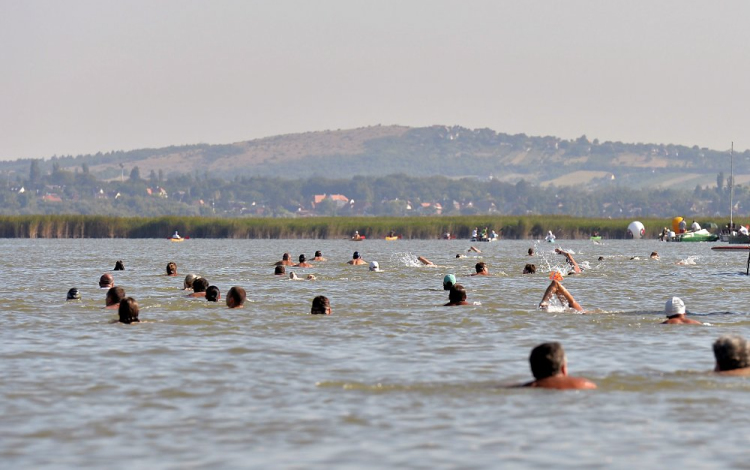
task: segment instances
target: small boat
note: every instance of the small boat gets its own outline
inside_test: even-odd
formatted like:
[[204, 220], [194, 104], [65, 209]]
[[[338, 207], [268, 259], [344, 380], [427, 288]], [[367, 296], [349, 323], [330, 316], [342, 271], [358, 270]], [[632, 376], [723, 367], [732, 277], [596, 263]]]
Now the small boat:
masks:
[[705, 229], [701, 229], [693, 232], [689, 232], [678, 234], [674, 241], [685, 242], [714, 242], [719, 240], [719, 235], [714, 234]]
[[497, 237], [491, 237], [487, 238], [479, 237], [473, 237], [469, 240], [472, 242], [492, 242], [497, 240], [499, 238]]
[[400, 239], [400, 236], [386, 236], [385, 239], [387, 241], [394, 241]]
[[172, 242], [182, 242], [186, 239], [181, 237], [178, 238], [170, 237], [168, 240]]
[[364, 236], [359, 236], [357, 237], [351, 237], [351, 239], [349, 240], [357, 242], [365, 240], [366, 237]]
[[601, 241], [602, 237], [600, 236], [591, 236], [590, 239], [592, 241]]

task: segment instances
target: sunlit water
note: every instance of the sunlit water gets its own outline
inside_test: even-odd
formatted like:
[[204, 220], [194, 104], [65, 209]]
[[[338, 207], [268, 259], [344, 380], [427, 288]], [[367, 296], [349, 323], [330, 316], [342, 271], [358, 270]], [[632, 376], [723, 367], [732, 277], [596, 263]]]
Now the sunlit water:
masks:
[[[482, 254], [467, 253], [469, 241], [195, 240], [177, 244], [161, 240], [1, 240], [0, 357], [0, 460], [5, 468], [61, 467], [116, 468], [404, 468], [599, 467], [746, 467], [750, 434], [745, 411], [750, 408], [750, 379], [713, 376], [712, 342], [723, 333], [750, 335], [750, 278], [744, 275], [747, 252], [711, 252], [712, 245], [626, 241], [537, 243], [537, 256], [525, 255], [534, 242], [505, 241], [477, 244]], [[547, 340], [561, 341], [567, 351], [570, 372], [598, 382], [597, 391], [554, 392], [503, 387], [529, 380], [528, 354], [534, 345]], [[564, 283], [590, 315], [536, 310], [552, 269], [565, 268], [562, 257], [553, 253], [554, 246], [573, 250], [585, 274], [566, 277]], [[113, 273], [117, 283], [140, 302], [143, 324], [111, 324], [116, 314], [102, 309], [105, 293], [96, 286], [100, 274], [110, 271], [120, 258], [127, 270]], [[186, 273], [201, 274], [225, 293], [233, 284], [245, 287], [251, 300], [242, 311], [184, 296], [181, 285]], [[272, 265], [285, 251], [310, 257], [319, 248], [329, 261], [296, 272], [317, 275], [316, 282], [274, 278]], [[673, 295], [683, 298], [690, 312], [711, 326], [662, 326], [664, 302]], [[476, 305], [448, 308], [440, 281], [451, 271]], [[322, 293], [331, 299], [333, 316], [308, 316], [312, 298]], [[355, 250], [380, 263], [381, 274], [345, 264]], [[491, 277], [468, 277], [478, 260], [487, 262]], [[168, 261], [176, 261], [180, 275], [174, 278], [162, 275]], [[83, 301], [65, 302], [68, 288], [79, 287]], [[521, 275], [524, 264], [532, 262], [541, 270], [535, 275]], [[420, 254], [439, 266], [424, 266], [415, 259]], [[656, 249], [661, 260], [647, 258]]]

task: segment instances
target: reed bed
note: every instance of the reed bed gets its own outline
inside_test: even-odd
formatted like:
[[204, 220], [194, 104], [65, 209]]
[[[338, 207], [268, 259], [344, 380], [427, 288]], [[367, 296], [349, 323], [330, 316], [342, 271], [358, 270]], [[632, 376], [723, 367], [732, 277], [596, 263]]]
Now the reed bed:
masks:
[[[176, 229], [181, 235], [194, 238], [275, 239], [324, 239], [349, 238], [355, 230], [368, 238], [384, 238], [391, 230], [405, 239], [436, 239], [448, 233], [457, 238], [470, 238], [473, 228], [494, 230], [507, 239], [541, 239], [551, 230], [559, 239], [587, 239], [596, 231], [605, 239], [627, 239], [627, 226], [633, 219], [580, 218], [565, 216], [454, 216], [414, 217], [324, 217], [289, 219], [275, 218], [216, 218], [171, 216], [150, 218], [71, 215], [26, 215], [22, 216], [0, 216], [0, 238], [168, 238]], [[640, 220], [646, 227], [645, 238], [656, 238], [663, 227], [671, 225], [671, 219], [645, 218]], [[721, 226], [724, 220], [701, 217], [700, 223], [714, 222]]]

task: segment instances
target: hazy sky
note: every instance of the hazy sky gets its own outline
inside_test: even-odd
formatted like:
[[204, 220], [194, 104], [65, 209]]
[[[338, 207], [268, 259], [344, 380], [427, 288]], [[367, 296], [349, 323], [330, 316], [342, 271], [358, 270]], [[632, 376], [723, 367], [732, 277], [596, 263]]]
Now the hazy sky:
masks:
[[384, 124], [423, 126], [438, 124], [494, 129], [499, 132], [622, 141], [685, 144], [717, 149], [750, 148], [750, 1], [579, 1], [317, 0], [313, 1], [67, 0], [0, 0], [0, 159], [32, 158], [197, 143], [227, 143], [280, 134]]

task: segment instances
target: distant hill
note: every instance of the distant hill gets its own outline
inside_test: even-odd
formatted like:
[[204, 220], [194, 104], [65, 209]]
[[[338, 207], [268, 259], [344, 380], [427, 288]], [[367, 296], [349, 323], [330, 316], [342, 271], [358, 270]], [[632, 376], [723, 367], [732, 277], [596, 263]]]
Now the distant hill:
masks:
[[[277, 136], [223, 145], [202, 144], [71, 156], [57, 156], [40, 163], [41, 170], [48, 171], [54, 165], [71, 171], [86, 165], [91, 174], [101, 179], [125, 178], [136, 165], [144, 178], [152, 171], [161, 173], [166, 177], [187, 173], [232, 179], [237, 176], [273, 176], [291, 179], [320, 175], [329, 178], [348, 178], [358, 175], [375, 176], [402, 173], [412, 176], [432, 176], [492, 178], [509, 182], [524, 180], [538, 185], [573, 186], [585, 189], [614, 184], [633, 188], [652, 187], [693, 189], [696, 185], [716, 185], [718, 173], [729, 175], [729, 152], [674, 145], [590, 141], [585, 136], [572, 140], [549, 137], [534, 137], [523, 134], [511, 135], [484, 129], [438, 126], [415, 128], [400, 126], [372, 126], [358, 129], [313, 132]], [[750, 179], [750, 151], [735, 155], [735, 181], [745, 185]], [[0, 163], [0, 172], [28, 177], [29, 159]]]

